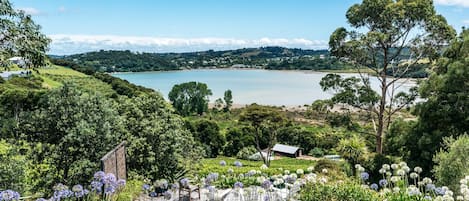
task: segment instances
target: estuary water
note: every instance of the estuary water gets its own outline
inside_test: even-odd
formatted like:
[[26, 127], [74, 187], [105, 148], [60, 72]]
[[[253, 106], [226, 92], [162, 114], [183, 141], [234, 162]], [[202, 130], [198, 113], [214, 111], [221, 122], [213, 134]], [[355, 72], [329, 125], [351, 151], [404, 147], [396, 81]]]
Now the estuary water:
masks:
[[[286, 71], [264, 70], [221, 69], [212, 69], [208, 70], [192, 70], [172, 71], [150, 72], [120, 73], [114, 73], [113, 76], [121, 78], [135, 84], [154, 89], [163, 94], [166, 99], [172, 87], [176, 84], [192, 81], [202, 82], [207, 84], [212, 91], [213, 95], [209, 98], [212, 103], [219, 98], [223, 98], [223, 93], [228, 89], [232, 90], [234, 104], [248, 104], [255, 103], [264, 105], [287, 106], [300, 106], [311, 103], [319, 99], [326, 99], [331, 97], [332, 93], [322, 91], [319, 84], [321, 78], [328, 74], [324, 72], [304, 71]], [[402, 84], [398, 91], [408, 91], [410, 87], [415, 86], [415, 82], [407, 82]], [[372, 77], [371, 82], [373, 89], [379, 90], [378, 80]], [[360, 76], [357, 74], [351, 73], [341, 74], [343, 76]]]

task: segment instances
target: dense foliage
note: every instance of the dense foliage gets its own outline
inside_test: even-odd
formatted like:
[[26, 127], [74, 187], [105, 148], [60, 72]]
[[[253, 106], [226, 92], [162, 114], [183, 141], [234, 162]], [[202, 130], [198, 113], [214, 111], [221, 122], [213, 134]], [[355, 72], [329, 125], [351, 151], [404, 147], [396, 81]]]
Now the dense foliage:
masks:
[[[127, 166], [131, 176], [139, 175], [149, 178], [161, 178], [174, 179], [180, 175], [186, 174], [200, 157], [201, 152], [192, 137], [191, 133], [187, 131], [181, 118], [177, 116], [161, 95], [155, 92], [106, 75], [96, 74], [103, 82], [93, 77], [80, 74], [72, 75], [61, 75], [48, 73], [39, 75], [34, 74], [30, 77], [17, 77], [0, 84], [1, 115], [2, 127], [0, 134], [2, 139], [17, 140], [11, 149], [6, 147], [2, 160], [10, 165], [0, 169], [19, 172], [16, 174], [5, 173], [2, 181], [22, 192], [40, 192], [51, 193], [52, 186], [59, 182], [71, 185], [77, 183], [87, 182], [94, 172], [100, 169], [100, 158], [123, 140], [127, 141]], [[61, 84], [53, 89], [43, 88], [45, 82], [41, 78]], [[13, 151], [19, 149], [24, 151]]]
[[95, 71], [106, 72], [147, 71], [168, 70], [191, 69], [209, 67], [227, 68], [229, 67], [252, 68], [262, 68], [276, 70], [339, 70], [350, 69], [351, 65], [330, 56], [328, 50], [307, 50], [278, 47], [262, 47], [258, 48], [247, 48], [234, 50], [220, 51], [211, 51], [180, 53], [142, 53], [126, 51], [103, 51], [91, 52], [66, 56], [52, 56], [51, 61], [56, 64], [70, 67], [83, 72]]
[[449, 186], [452, 189], [457, 189], [457, 185], [459, 185], [459, 179], [464, 177], [465, 175], [469, 175], [469, 155], [466, 153], [469, 153], [469, 135], [463, 135], [455, 139], [449, 138], [445, 140], [444, 147], [435, 155], [434, 160], [436, 164], [433, 171], [438, 182], [440, 184]]
[[0, 18], [1, 22], [0, 31], [2, 35], [0, 42], [0, 61], [3, 66], [8, 66], [7, 59], [17, 56], [23, 58], [22, 65], [25, 67], [35, 68], [45, 66], [47, 60], [46, 51], [48, 50], [48, 46], [51, 41], [46, 35], [40, 32], [41, 27], [33, 21], [31, 16], [27, 14], [23, 11], [14, 9], [8, 0], [2, 0], [0, 3]]
[[469, 126], [469, 122], [467, 118], [469, 115], [469, 88], [467, 87], [469, 80], [469, 30], [464, 30], [457, 39], [454, 40], [444, 54], [444, 57], [439, 60], [434, 70], [434, 72], [427, 81], [422, 84], [421, 89], [421, 95], [426, 101], [421, 103], [416, 106], [416, 114], [419, 118], [412, 132], [406, 135], [405, 143], [406, 151], [410, 152], [408, 159], [424, 167], [432, 167], [432, 156], [438, 151], [442, 144], [442, 138], [451, 136], [455, 137], [463, 134], [468, 131]]
[[174, 85], [168, 95], [169, 100], [171, 101], [173, 106], [179, 114], [186, 116], [192, 114], [196, 114], [200, 115], [207, 111], [208, 109], [209, 96], [213, 94], [205, 83], [201, 83], [192, 81], [192, 82], [183, 83]]

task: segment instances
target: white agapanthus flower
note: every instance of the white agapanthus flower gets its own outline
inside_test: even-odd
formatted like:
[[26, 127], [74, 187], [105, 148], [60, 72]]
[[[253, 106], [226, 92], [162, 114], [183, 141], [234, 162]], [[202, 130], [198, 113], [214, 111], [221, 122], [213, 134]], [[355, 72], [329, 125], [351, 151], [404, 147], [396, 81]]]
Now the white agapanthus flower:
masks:
[[399, 181], [401, 179], [397, 176], [393, 176], [390, 178], [391, 182], [395, 183]]
[[321, 183], [323, 184], [327, 183], [327, 178], [325, 177], [321, 177], [320, 180]]
[[432, 184], [432, 180], [430, 178], [426, 177], [421, 180], [426, 184]]
[[382, 167], [384, 169], [387, 171], [390, 170], [390, 165], [386, 164], [383, 164]]
[[385, 174], [386, 173], [386, 169], [382, 168], [379, 170], [380, 175], [381, 174]]
[[355, 169], [359, 169], [361, 166], [360, 164], [355, 164]]
[[403, 170], [407, 173], [411, 172], [410, 171], [410, 168], [407, 166], [402, 166], [402, 170]]
[[360, 172], [365, 172], [365, 168], [361, 166], [358, 168], [359, 173]]
[[404, 176], [406, 174], [405, 170], [401, 169], [397, 170], [397, 175], [402, 176]]
[[461, 179], [460, 182], [460, 184], [466, 184], [467, 186], [468, 180], [464, 178], [465, 179]]
[[414, 168], [414, 171], [418, 173], [418, 174], [422, 173], [423, 169], [422, 168], [417, 166], [417, 167]]
[[417, 179], [419, 176], [417, 173], [413, 172], [410, 174], [410, 178], [415, 179]]
[[297, 169], [296, 172], [296, 174], [301, 175], [305, 174], [304, 173], [304, 170], [302, 169]]

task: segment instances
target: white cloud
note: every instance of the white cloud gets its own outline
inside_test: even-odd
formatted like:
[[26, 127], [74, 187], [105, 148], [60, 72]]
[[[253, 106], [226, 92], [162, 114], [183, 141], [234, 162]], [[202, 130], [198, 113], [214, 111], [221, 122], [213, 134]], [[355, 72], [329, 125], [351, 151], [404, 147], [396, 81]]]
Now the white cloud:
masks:
[[467, 20], [463, 20], [462, 23], [466, 25], [469, 25], [469, 19]]
[[456, 6], [469, 7], [469, 0], [434, 0], [435, 3], [441, 5]]
[[24, 11], [27, 14], [34, 16], [45, 14], [43, 13], [37, 9], [32, 7], [26, 7], [25, 8], [21, 8], [17, 9], [20, 10]]
[[52, 40], [51, 49], [48, 53], [55, 54], [70, 54], [90, 51], [105, 50], [128, 50], [146, 52], [184, 52], [208, 50], [208, 49], [221, 50], [233, 49], [249, 47], [272, 46], [280, 46], [293, 48], [316, 49], [322, 49], [327, 48], [327, 42], [322, 40], [310, 40], [302, 38], [287, 39], [283, 38], [262, 38], [253, 40], [229, 38], [216, 38], [212, 37], [200, 38], [175, 38], [153, 37], [120, 36], [110, 35], [48, 35]]

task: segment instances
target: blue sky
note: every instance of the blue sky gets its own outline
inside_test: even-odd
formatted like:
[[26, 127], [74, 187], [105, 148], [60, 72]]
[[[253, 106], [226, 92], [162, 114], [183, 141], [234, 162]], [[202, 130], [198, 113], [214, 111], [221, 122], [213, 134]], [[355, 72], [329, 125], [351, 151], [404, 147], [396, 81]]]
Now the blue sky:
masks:
[[[345, 12], [352, 4], [361, 2], [357, 0], [205, 0], [65, 0], [12, 0], [15, 8], [22, 9], [31, 14], [37, 23], [43, 27], [43, 32], [53, 39], [50, 49], [50, 54], [68, 54], [103, 49], [129, 49], [135, 51], [158, 52], [182, 52], [212, 49], [217, 50], [274, 45], [313, 49], [326, 49], [329, 36], [337, 27], [346, 26]], [[469, 27], [469, 0], [435, 0], [437, 12], [445, 16], [450, 24], [460, 31], [462, 26]]]

